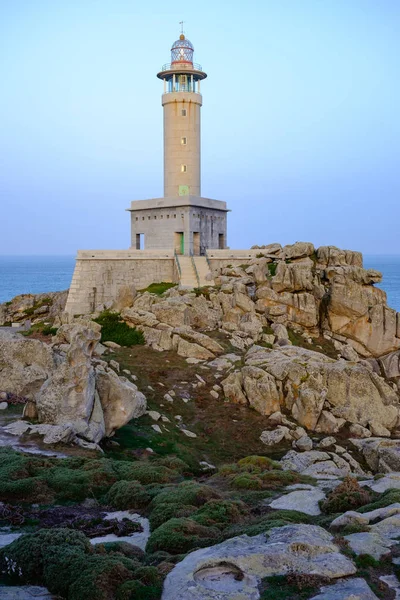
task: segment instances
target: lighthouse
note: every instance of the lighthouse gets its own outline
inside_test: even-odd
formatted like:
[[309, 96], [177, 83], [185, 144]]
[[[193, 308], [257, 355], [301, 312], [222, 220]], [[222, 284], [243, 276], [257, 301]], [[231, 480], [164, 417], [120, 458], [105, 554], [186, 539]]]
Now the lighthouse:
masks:
[[164, 151], [164, 197], [133, 201], [129, 210], [131, 214], [131, 247], [138, 250], [173, 250], [178, 255], [205, 255], [208, 249], [225, 249], [227, 236], [227, 202], [201, 197], [201, 110], [202, 104], [201, 83], [207, 76], [200, 65], [194, 62], [194, 46], [182, 32], [178, 39], [172, 44], [170, 62], [164, 65], [156, 76], [163, 81], [164, 88], [162, 96]]
[[201, 83], [207, 76], [200, 65], [193, 62], [194, 46], [182, 33], [171, 49], [171, 62], [164, 65], [161, 72], [156, 76], [164, 81], [164, 93], [162, 97], [162, 103], [164, 115], [164, 196], [183, 196], [188, 195], [201, 196], [201, 144], [200, 140], [202, 99], [201, 92]]

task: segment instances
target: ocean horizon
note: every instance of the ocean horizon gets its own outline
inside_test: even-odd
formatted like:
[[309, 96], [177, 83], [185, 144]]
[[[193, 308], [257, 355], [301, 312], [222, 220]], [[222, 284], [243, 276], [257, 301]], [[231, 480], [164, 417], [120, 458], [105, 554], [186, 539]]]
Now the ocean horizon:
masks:
[[[34, 255], [28, 256], [18, 255], [12, 256], [2, 255], [0, 259], [0, 303], [9, 301], [14, 297], [21, 294], [33, 294], [60, 291], [69, 288], [73, 273], [75, 262], [75, 255]], [[377, 285], [387, 293], [388, 305], [400, 312], [400, 255], [364, 255], [364, 268], [372, 268], [382, 272], [383, 280], [381, 284]]]

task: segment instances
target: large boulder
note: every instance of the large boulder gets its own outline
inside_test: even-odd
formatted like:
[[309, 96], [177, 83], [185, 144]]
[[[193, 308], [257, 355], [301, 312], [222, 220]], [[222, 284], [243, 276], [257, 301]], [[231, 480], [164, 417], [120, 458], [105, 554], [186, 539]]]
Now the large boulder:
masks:
[[32, 400], [43, 384], [53, 372], [56, 367], [57, 359], [54, 355], [50, 347], [38, 340], [23, 337], [22, 335], [0, 330], [0, 391], [9, 392]]
[[257, 600], [259, 596], [258, 586], [263, 578], [275, 575], [284, 575], [290, 572], [318, 575], [332, 579], [355, 574], [356, 568], [350, 559], [341, 554], [332, 537], [327, 531], [318, 526], [301, 524], [274, 528], [267, 533], [250, 537], [245, 535], [229, 539], [217, 545], [192, 552], [179, 562], [167, 576], [164, 585], [162, 600], [230, 600], [238, 599]]
[[110, 436], [119, 428], [128, 423], [131, 419], [141, 417], [146, 411], [146, 400], [144, 395], [138, 391], [138, 387], [124, 377], [120, 377], [112, 370], [97, 366], [96, 369], [96, 388], [103, 413], [106, 436]]
[[100, 339], [100, 326], [93, 322], [82, 324], [77, 322], [70, 325], [64, 325], [58, 330], [56, 342], [69, 344], [65, 359], [43, 385], [36, 396], [37, 409], [40, 422], [58, 425], [77, 422], [79, 427], [84, 423], [88, 423], [94, 407], [95, 385], [95, 375], [91, 360], [96, 346]]

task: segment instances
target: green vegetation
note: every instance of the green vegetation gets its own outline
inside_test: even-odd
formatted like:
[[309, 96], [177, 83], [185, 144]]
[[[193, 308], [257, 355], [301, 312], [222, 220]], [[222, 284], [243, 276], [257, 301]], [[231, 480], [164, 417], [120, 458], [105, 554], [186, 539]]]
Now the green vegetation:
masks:
[[161, 282], [159, 283], [155, 283], [151, 284], [146, 288], [142, 290], [138, 290], [142, 293], [145, 292], [153, 293], [151, 294], [161, 295], [168, 290], [174, 287], [176, 287], [176, 283], [165, 282]]
[[276, 275], [276, 271], [277, 269], [278, 263], [274, 262], [272, 263], [270, 263], [267, 265], [269, 273], [270, 276], [273, 277]]
[[217, 543], [220, 539], [220, 530], [215, 527], [209, 527], [202, 525], [190, 518], [172, 518], [163, 524], [154, 531], [151, 534], [146, 547], [146, 551], [151, 553], [161, 550], [167, 551], [172, 554], [179, 554], [188, 552], [194, 549], [209, 546]]
[[146, 490], [139, 482], [133, 481], [126, 481], [122, 480], [115, 483], [110, 489], [107, 495], [107, 503], [119, 510], [140, 509], [144, 508], [150, 503], [150, 496], [146, 491]]
[[354, 510], [371, 502], [371, 493], [364, 488], [362, 488], [354, 477], [348, 476], [344, 478], [343, 482], [331, 491], [323, 502], [321, 502], [321, 509], [324, 513], [333, 514], [331, 513], [345, 512], [349, 510]]
[[264, 579], [260, 587], [260, 600], [307, 600], [316, 594], [321, 586], [329, 583], [329, 579], [314, 575], [294, 573], [290, 573], [287, 575], [275, 576]]
[[85, 536], [81, 533], [65, 529], [54, 528], [23, 536], [4, 549], [0, 551], [0, 572], [15, 581], [44, 585], [52, 592], [70, 600], [108, 600], [112, 598], [157, 600], [161, 593], [161, 579], [156, 568], [143, 566], [137, 558], [127, 558], [119, 549], [106, 551], [103, 546], [93, 547]]
[[400, 503], [400, 490], [396, 489], [390, 489], [378, 496], [367, 504], [363, 506], [358, 509], [359, 512], [363, 513], [378, 509], [383, 508], [392, 504], [396, 503]]
[[50, 306], [52, 303], [52, 299], [48, 297], [47, 297], [36, 303], [31, 307], [24, 310], [24, 314], [27, 316], [31, 316], [34, 315], [35, 311], [44, 306]]
[[136, 345], [143, 345], [145, 342], [143, 334], [135, 328], [131, 328], [123, 321], [118, 313], [113, 312], [106, 310], [101, 313], [95, 321], [102, 326], [101, 335], [101, 342], [111, 341], [123, 346], [130, 347]]

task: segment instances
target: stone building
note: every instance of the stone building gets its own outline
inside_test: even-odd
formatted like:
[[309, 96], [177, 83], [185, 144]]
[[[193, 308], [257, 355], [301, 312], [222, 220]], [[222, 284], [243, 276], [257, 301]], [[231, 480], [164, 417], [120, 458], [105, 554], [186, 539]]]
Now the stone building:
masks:
[[164, 81], [164, 92], [162, 96], [162, 103], [164, 114], [164, 197], [132, 202], [130, 210], [131, 214], [131, 247], [137, 249], [173, 249], [178, 255], [204, 255], [207, 249], [222, 249], [226, 248], [227, 232], [227, 225], [226, 221], [227, 209], [225, 202], [201, 197], [201, 116], [202, 96], [200, 92], [201, 81], [207, 77], [201, 66], [193, 62], [194, 47], [183, 33], [171, 48], [171, 62], [164, 65], [156, 77]]

